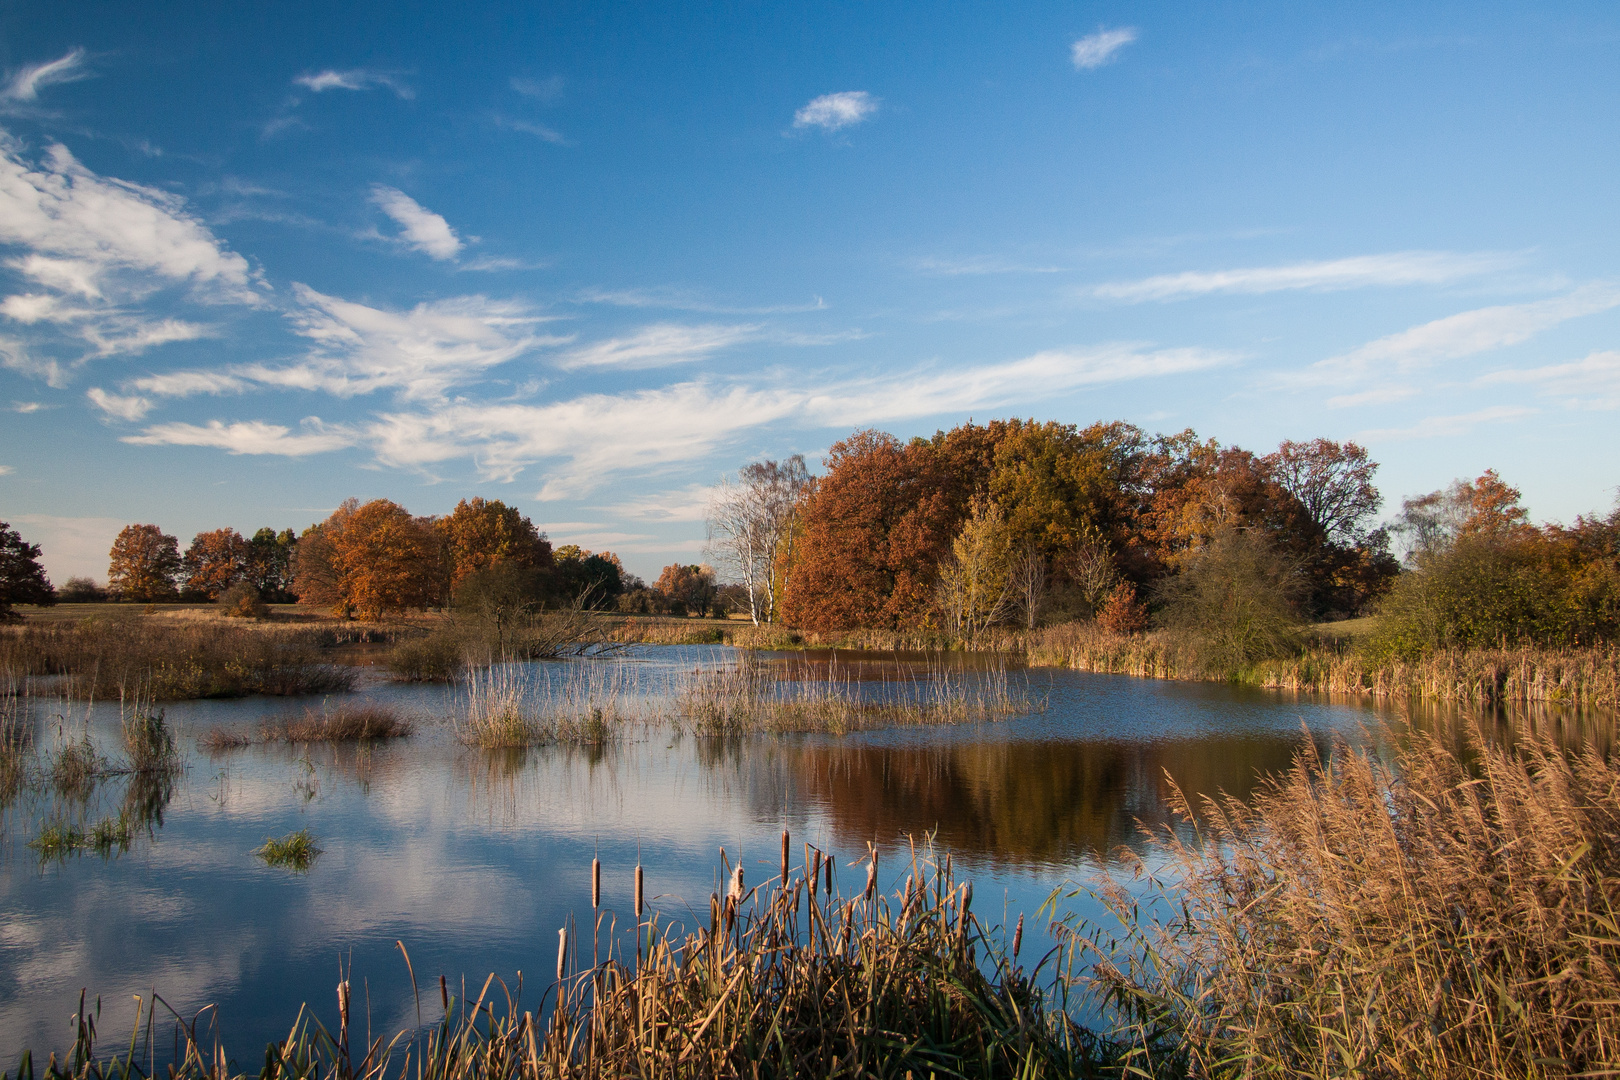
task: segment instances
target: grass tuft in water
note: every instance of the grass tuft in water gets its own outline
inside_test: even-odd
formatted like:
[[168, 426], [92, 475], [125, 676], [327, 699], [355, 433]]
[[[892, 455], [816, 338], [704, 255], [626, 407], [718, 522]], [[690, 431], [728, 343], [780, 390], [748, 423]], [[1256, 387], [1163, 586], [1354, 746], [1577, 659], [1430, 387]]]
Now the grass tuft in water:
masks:
[[555, 743], [583, 746], [602, 746], [617, 739], [620, 730], [630, 719], [625, 702], [633, 682], [627, 668], [611, 661], [571, 661], [552, 678], [536, 677], [522, 665], [499, 664], [470, 673], [463, 702], [452, 722], [457, 736], [464, 743], [484, 749], [509, 749]]
[[322, 852], [309, 828], [305, 828], [278, 838], [267, 838], [265, 844], [253, 853], [269, 866], [288, 869], [298, 873], [306, 873]]
[[218, 752], [265, 743], [300, 743], [366, 741], [408, 737], [414, 732], [415, 724], [412, 718], [387, 705], [372, 703], [347, 703], [335, 709], [319, 711], [307, 708], [304, 713], [266, 721], [256, 729], [213, 727], [198, 738], [198, 746], [210, 752]]

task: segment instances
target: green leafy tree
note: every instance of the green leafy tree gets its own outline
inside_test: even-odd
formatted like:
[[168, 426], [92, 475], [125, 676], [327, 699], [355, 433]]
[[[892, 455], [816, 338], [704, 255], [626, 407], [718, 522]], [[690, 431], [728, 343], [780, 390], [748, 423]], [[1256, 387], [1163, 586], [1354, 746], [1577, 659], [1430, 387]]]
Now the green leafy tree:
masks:
[[936, 591], [938, 608], [946, 626], [959, 637], [971, 643], [977, 643], [989, 627], [1006, 619], [1014, 608], [1014, 557], [1008, 527], [999, 509], [993, 503], [982, 502], [977, 504], [952, 543], [951, 556], [940, 569]]
[[108, 576], [108, 588], [112, 594], [125, 601], [146, 602], [168, 601], [178, 598], [177, 582], [183, 566], [176, 537], [163, 533], [158, 526], [150, 524], [131, 524], [120, 532], [111, 549]]
[[1193, 641], [1209, 658], [1224, 666], [1237, 666], [1284, 653], [1294, 646], [1305, 584], [1296, 564], [1258, 529], [1226, 529], [1183, 559], [1180, 572], [1163, 580], [1156, 591], [1163, 606], [1162, 623]]
[[278, 533], [270, 527], [262, 527], [251, 537], [245, 577], [265, 603], [289, 603], [297, 599], [292, 591], [293, 575], [292, 562], [298, 539], [292, 529], [285, 529]]
[[21, 604], [49, 606], [57, 602], [56, 594], [40, 562], [41, 548], [22, 539], [21, 535], [4, 522], [0, 522], [0, 622], [15, 619], [14, 605]]

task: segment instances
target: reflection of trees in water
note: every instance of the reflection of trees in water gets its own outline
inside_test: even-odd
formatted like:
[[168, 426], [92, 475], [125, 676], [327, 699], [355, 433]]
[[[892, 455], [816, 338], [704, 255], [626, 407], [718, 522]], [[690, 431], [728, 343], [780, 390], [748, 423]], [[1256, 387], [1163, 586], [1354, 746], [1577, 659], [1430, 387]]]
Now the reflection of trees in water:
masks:
[[616, 748], [614, 743], [592, 743], [579, 745], [565, 744], [466, 750], [457, 755], [452, 766], [455, 779], [467, 791], [467, 810], [469, 817], [507, 826], [523, 821], [522, 807], [539, 799], [544, 782], [540, 774], [549, 766], [558, 765], [571, 772], [582, 765], [587, 785], [595, 783], [600, 769], [606, 766], [612, 774], [616, 763]]
[[1089, 854], [1105, 854], [1121, 845], [1142, 846], [1138, 824], [1153, 827], [1168, 823], [1166, 770], [1188, 794], [1226, 792], [1246, 798], [1261, 775], [1288, 767], [1299, 740], [1280, 737], [1207, 737], [1153, 742], [994, 743], [927, 747], [856, 747], [805, 743], [783, 755], [803, 796], [825, 809], [842, 846], [937, 829], [943, 845], [996, 862], [1066, 863]]

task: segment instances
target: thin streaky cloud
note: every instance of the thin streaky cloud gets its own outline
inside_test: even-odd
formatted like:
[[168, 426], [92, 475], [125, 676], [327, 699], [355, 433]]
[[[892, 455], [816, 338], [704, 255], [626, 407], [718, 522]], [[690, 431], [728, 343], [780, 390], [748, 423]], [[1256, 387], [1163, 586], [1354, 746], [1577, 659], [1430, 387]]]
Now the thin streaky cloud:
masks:
[[707, 299], [691, 292], [673, 288], [627, 289], [611, 290], [590, 287], [575, 294], [578, 303], [610, 305], [619, 307], [689, 311], [710, 314], [750, 315], [802, 313], [829, 309], [823, 297], [814, 296], [814, 302], [803, 304], [750, 306], [725, 304]]
[[820, 96], [813, 99], [795, 113], [793, 127], [797, 129], [816, 127], [828, 132], [834, 132], [863, 122], [878, 112], [880, 101], [866, 91], [844, 91]]
[[1427, 417], [1410, 427], [1373, 429], [1356, 433], [1353, 437], [1356, 442], [1395, 441], [1429, 438], [1451, 438], [1466, 434], [1481, 424], [1516, 421], [1537, 414], [1541, 411], [1533, 407], [1513, 406], [1492, 406], [1467, 413]]
[[304, 420], [304, 433], [295, 434], [285, 426], [259, 421], [224, 422], [212, 419], [203, 426], [179, 422], [150, 426], [142, 434], [123, 437], [121, 441], [134, 445], [173, 445], [221, 449], [233, 455], [269, 455], [299, 457], [330, 452], [352, 446], [355, 440], [354, 432], [341, 426], [323, 424], [317, 417]]
[[1078, 70], [1091, 70], [1106, 65], [1115, 59], [1120, 50], [1137, 39], [1139, 35], [1135, 28], [1125, 27], [1112, 29], [1104, 29], [1076, 40], [1071, 47], [1071, 60]]
[[546, 142], [562, 146], [572, 145], [566, 136], [552, 128], [534, 121], [506, 117], [497, 115], [493, 119], [497, 127], [531, 135]]
[[464, 245], [444, 217], [425, 208], [400, 190], [376, 183], [371, 190], [371, 201], [401, 228], [401, 242], [438, 260], [447, 261], [455, 259]]
[[98, 387], [92, 387], [87, 392], [86, 396], [91, 403], [108, 417], [133, 422], [139, 421], [149, 413], [155, 405], [148, 399], [140, 396], [125, 396], [112, 394]]
[[756, 325], [729, 325], [705, 324], [693, 326], [669, 323], [661, 323], [645, 327], [634, 334], [585, 345], [563, 354], [555, 363], [564, 370], [592, 368], [643, 369], [693, 362], [704, 359], [718, 351], [757, 338], [761, 328]]
[[1511, 265], [1512, 260], [1499, 254], [1457, 254], [1444, 252], [1408, 251], [1274, 266], [1212, 271], [1191, 271], [1155, 276], [1135, 281], [1106, 283], [1091, 288], [1090, 294], [1101, 299], [1129, 302], [1162, 301], [1214, 294], [1264, 294], [1285, 291], [1331, 291], [1380, 286], [1438, 285], [1495, 271]]
[[1330, 397], [1325, 402], [1326, 406], [1333, 409], [1390, 404], [1409, 399], [1421, 393], [1421, 388], [1410, 385], [1389, 385], [1361, 392]]
[[155, 396], [183, 398], [202, 394], [213, 395], [240, 393], [246, 390], [249, 384], [239, 377], [223, 372], [204, 370], [182, 370], [138, 378], [127, 384], [132, 388]]
[[1620, 408], [1620, 350], [1594, 351], [1580, 360], [1525, 369], [1510, 369], [1487, 373], [1474, 381], [1478, 386], [1523, 385], [1532, 387], [1538, 395], [1568, 399], [1568, 403], [1579, 408], [1609, 410]]
[[414, 91], [394, 74], [370, 69], [356, 69], [344, 70], [329, 69], [297, 76], [292, 82], [316, 94], [336, 90], [362, 91], [375, 87], [383, 87], [393, 91], [401, 100], [414, 98]]
[[15, 471], [13, 467], [8, 465], [0, 465], [0, 476], [10, 475]]
[[72, 82], [91, 77], [91, 72], [84, 67], [85, 49], [75, 48], [58, 59], [24, 67], [17, 71], [7, 83], [4, 91], [0, 91], [0, 98], [15, 102], [32, 102], [36, 100], [41, 89], [47, 86]]
[[1033, 265], [991, 256], [958, 258], [920, 257], [910, 260], [909, 266], [918, 272], [945, 276], [970, 276], [1012, 274], [1048, 274], [1065, 272], [1065, 267], [1045, 265]]
[[543, 79], [534, 79], [522, 77], [514, 77], [509, 80], [509, 84], [513, 90], [522, 95], [534, 98], [546, 103], [554, 101], [561, 96], [566, 85], [563, 76], [555, 74]]

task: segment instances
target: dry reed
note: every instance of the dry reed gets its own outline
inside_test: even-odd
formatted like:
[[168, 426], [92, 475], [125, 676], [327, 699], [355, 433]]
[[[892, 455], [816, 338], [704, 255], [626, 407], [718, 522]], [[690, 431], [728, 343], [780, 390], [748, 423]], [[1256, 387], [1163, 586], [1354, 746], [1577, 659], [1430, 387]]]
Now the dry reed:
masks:
[[1073, 926], [1071, 955], [1093, 964], [1092, 985], [1112, 1005], [1139, 1075], [1338, 1077], [1547, 1077], [1613, 1075], [1620, 1055], [1620, 768], [1591, 750], [1569, 756], [1534, 740], [1514, 753], [1468, 733], [1461, 757], [1435, 735], [1410, 730], [1390, 764], [1340, 743], [1324, 758], [1307, 738], [1291, 772], [1272, 778], [1251, 801], [1173, 798], [1190, 834], [1168, 830], [1158, 839], [1168, 865], [1134, 891], [1108, 886], [1102, 894], [1120, 927]]
[[690, 670], [679, 682], [676, 694], [678, 722], [697, 735], [722, 736], [756, 732], [822, 732], [836, 734], [872, 728], [988, 722], [1028, 711], [1037, 704], [1029, 695], [1012, 692], [1004, 665], [980, 674], [964, 674], [937, 665], [918, 677], [897, 676], [879, 681], [861, 680], [861, 669], [772, 664], [744, 652], [730, 665]]
[[462, 703], [452, 721], [457, 738], [468, 745], [489, 749], [509, 749], [552, 743], [599, 745], [615, 740], [618, 730], [631, 720], [628, 699], [635, 687], [629, 670], [622, 664], [597, 660], [570, 661], [559, 677], [550, 678], [546, 672], [516, 664], [498, 664], [474, 672], [469, 676]]
[[318, 711], [307, 708], [303, 713], [274, 718], [261, 723], [257, 729], [232, 729], [214, 727], [197, 740], [201, 748], [213, 752], [267, 743], [298, 743], [366, 741], [408, 737], [413, 733], [415, 725], [413, 719], [386, 705], [375, 703], [345, 703], [334, 709]]

